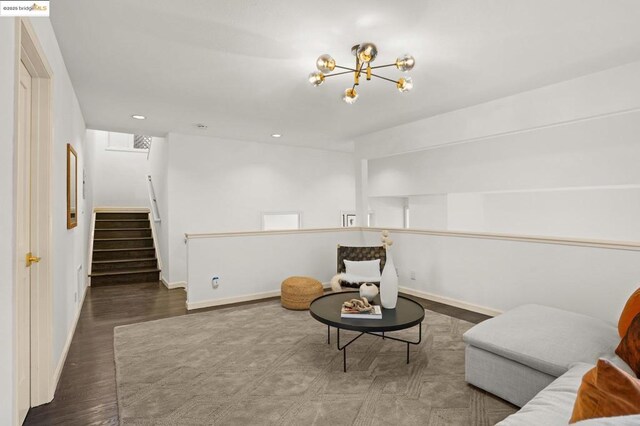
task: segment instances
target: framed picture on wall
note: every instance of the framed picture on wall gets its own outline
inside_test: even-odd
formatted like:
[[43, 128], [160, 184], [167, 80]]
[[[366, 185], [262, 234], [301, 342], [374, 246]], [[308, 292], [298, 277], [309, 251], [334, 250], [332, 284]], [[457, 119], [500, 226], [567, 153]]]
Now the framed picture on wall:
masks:
[[71, 144], [67, 144], [67, 229], [71, 229], [77, 226], [78, 217], [77, 188], [77, 155]]
[[342, 227], [355, 227], [356, 225], [356, 214], [351, 212], [344, 212], [341, 214], [342, 222]]

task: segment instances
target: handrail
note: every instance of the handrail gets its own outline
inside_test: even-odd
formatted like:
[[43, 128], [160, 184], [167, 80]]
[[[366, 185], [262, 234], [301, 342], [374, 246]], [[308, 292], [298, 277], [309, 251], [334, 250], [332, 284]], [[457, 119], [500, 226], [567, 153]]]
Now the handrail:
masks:
[[255, 231], [220, 232], [216, 233], [184, 233], [186, 240], [192, 239], [215, 238], [231, 237], [254, 236], [282, 235], [291, 234], [321, 233], [334, 232], [344, 232], [357, 230], [361, 230], [362, 228], [351, 227], [347, 228], [340, 227], [338, 228], [312, 228], [289, 230], [277, 230]]
[[147, 175], [148, 181], [148, 188], [152, 214], [154, 222], [161, 222], [161, 218], [159, 213], [159, 209], [157, 203], [157, 201], [151, 175]]
[[233, 237], [279, 235], [313, 233], [340, 232], [358, 231], [363, 232], [380, 232], [385, 229], [393, 233], [451, 237], [456, 238], [470, 238], [494, 240], [502, 240], [531, 243], [575, 246], [608, 249], [635, 251], [640, 251], [640, 242], [628, 241], [615, 241], [562, 237], [549, 237], [511, 234], [489, 233], [419, 229], [364, 227], [352, 227], [344, 228], [325, 228], [272, 231], [254, 231], [207, 233], [184, 233], [186, 239], [218, 238]]

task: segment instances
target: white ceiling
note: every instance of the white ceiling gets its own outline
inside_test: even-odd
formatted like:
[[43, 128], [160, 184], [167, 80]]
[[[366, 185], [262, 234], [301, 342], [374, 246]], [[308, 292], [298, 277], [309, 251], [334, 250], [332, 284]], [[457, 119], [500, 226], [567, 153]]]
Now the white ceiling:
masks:
[[[350, 150], [350, 140], [355, 136], [613, 67], [640, 59], [640, 0], [397, 0], [393, 1], [197, 0], [184, 1], [150, 0], [57, 0], [52, 3], [51, 19], [88, 126], [95, 129], [165, 135], [168, 131], [274, 143], [271, 133], [284, 134], [276, 143]], [[352, 66], [351, 45], [368, 40], [378, 44], [379, 55], [374, 65], [393, 62], [398, 55], [408, 52], [416, 56], [416, 66], [410, 74], [414, 81], [414, 91], [401, 95], [391, 83], [379, 80], [365, 81], [359, 86], [360, 99], [355, 105], [347, 105], [339, 98], [351, 81], [349, 76], [335, 76], [316, 89], [307, 83], [307, 74], [315, 69], [315, 60], [321, 53], [329, 53], [341, 64]], [[402, 74], [393, 67], [378, 72], [394, 79]], [[133, 120], [131, 114], [144, 114], [149, 118], [144, 121]], [[206, 131], [195, 128], [195, 122], [208, 124]]]

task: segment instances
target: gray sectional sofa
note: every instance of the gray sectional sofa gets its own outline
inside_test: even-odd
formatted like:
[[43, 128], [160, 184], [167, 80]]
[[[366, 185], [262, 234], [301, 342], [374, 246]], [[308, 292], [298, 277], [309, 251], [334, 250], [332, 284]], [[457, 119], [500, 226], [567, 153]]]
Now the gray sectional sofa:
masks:
[[[621, 340], [616, 327], [602, 320], [575, 313], [540, 305], [524, 305], [477, 325], [465, 333], [463, 337], [466, 345], [466, 379], [468, 383], [488, 391], [518, 406], [523, 409], [498, 424], [504, 426], [547, 425], [567, 425], [572, 413], [577, 392], [583, 375], [594, 366], [599, 358], [606, 358], [635, 377], [628, 365], [615, 355], [615, 349]], [[583, 425], [640, 425], [640, 415], [585, 421], [577, 424]]]

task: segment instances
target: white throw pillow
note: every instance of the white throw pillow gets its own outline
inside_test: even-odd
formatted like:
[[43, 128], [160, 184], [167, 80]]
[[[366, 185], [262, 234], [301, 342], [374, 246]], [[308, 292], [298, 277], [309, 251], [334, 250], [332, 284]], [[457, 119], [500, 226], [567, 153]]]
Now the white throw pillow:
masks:
[[376, 276], [364, 276], [356, 275], [345, 273], [339, 275], [341, 280], [350, 283], [355, 284], [367, 282], [380, 282], [381, 278], [380, 273]]
[[360, 276], [365, 277], [380, 277], [380, 258], [375, 260], [365, 261], [356, 261], [344, 260], [346, 271], [347, 274]]

